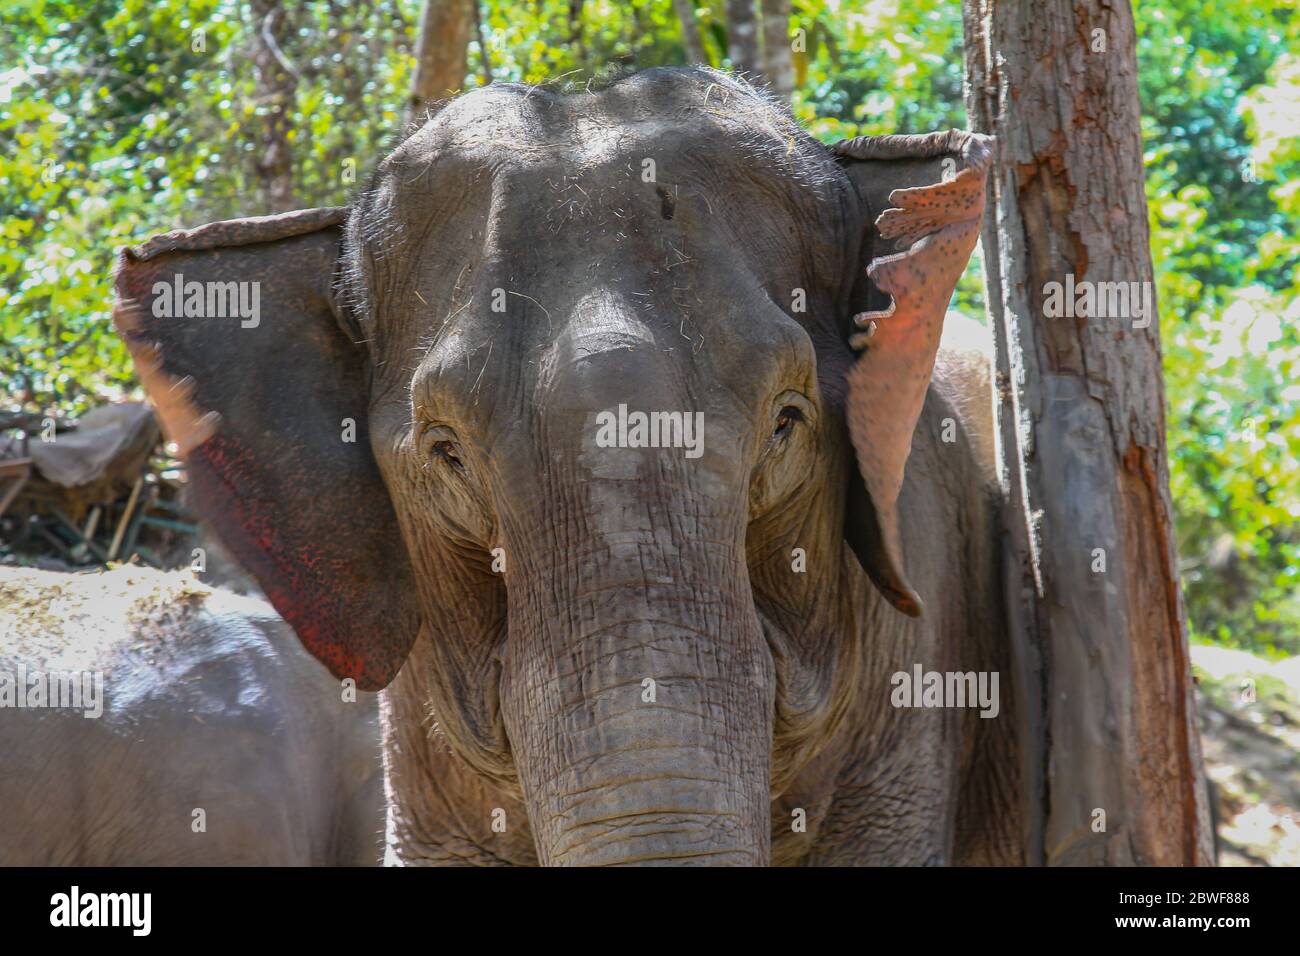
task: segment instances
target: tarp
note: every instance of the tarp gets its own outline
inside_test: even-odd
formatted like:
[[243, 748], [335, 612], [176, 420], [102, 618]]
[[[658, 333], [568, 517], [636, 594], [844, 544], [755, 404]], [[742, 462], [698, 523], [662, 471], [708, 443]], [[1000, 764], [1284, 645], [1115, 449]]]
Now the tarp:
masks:
[[[88, 484], [105, 476], [118, 477], [114, 472], [137, 466], [159, 440], [159, 429], [151, 408], [143, 403], [121, 403], [95, 408], [80, 418], [75, 431], [57, 433], [55, 442], [45, 442], [34, 436], [28, 442], [28, 454], [39, 473], [50, 482], [70, 488]], [[122, 478], [134, 478], [123, 474]]]

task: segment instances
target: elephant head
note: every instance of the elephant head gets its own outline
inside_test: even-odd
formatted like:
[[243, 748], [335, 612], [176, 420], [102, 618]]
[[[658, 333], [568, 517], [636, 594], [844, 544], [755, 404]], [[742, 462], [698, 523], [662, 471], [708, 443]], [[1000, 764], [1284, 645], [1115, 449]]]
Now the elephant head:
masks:
[[[771, 800], [832, 739], [846, 704], [846, 664], [861, 653], [845, 594], [873, 582], [900, 613], [922, 613], [905, 573], [908, 529], [899, 525], [897, 498], [948, 302], [980, 228], [988, 150], [985, 138], [960, 132], [860, 138], [824, 148], [743, 80], [701, 69], [644, 71], [592, 93], [496, 84], [447, 101], [385, 158], [352, 206], [225, 222], [161, 236], [122, 254], [116, 320], [169, 435], [187, 458], [196, 501], [317, 659], [366, 690], [394, 685], [413, 720], [431, 716], [449, 748], [489, 785], [522, 800], [542, 863], [767, 862]], [[224, 317], [214, 298], [243, 294], [260, 312]], [[388, 755], [418, 780], [420, 754]]]

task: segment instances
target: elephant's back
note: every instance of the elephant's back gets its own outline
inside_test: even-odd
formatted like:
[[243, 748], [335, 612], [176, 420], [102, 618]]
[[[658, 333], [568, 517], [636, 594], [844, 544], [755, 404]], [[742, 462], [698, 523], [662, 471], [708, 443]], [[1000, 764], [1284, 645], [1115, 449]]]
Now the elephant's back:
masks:
[[992, 382], [994, 362], [994, 345], [991, 332], [984, 326], [958, 313], [952, 313], [946, 318], [932, 383], [961, 419], [964, 433], [969, 436], [973, 455], [980, 473], [991, 487], [997, 483], [995, 428]]
[[[307, 863], [320, 855], [314, 824], [326, 815], [319, 807], [331, 790], [321, 778], [334, 739], [319, 719], [319, 701], [338, 696], [338, 685], [301, 651], [287, 625], [262, 601], [207, 588], [188, 574], [128, 566], [100, 574], [73, 574], [0, 568], [0, 677], [25, 698], [0, 711], [0, 816], [8, 821], [0, 835], [0, 863], [163, 864], [207, 863]], [[62, 680], [62, 700], [32, 698], [37, 685], [49, 693]], [[83, 699], [69, 701], [69, 690], [79, 683]]]
[[105, 686], [105, 709], [112, 722], [143, 718], [164, 701], [168, 712], [185, 711], [192, 717], [207, 719], [243, 712], [265, 712], [273, 699], [299, 680], [293, 633], [266, 602], [207, 587], [188, 572], [165, 572], [129, 565], [105, 572], [72, 574], [20, 568], [0, 567], [0, 671], [54, 674], [88, 673], [101, 676]]

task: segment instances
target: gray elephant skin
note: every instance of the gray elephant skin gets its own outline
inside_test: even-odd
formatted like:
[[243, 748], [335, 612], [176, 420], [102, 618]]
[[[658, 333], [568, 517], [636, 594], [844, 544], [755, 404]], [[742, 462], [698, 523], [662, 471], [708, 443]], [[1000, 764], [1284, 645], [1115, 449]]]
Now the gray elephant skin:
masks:
[[207, 587], [184, 573], [127, 566], [104, 574], [74, 574], [0, 567], [0, 680], [8, 683], [0, 716], [0, 865], [82, 866], [376, 865], [381, 861], [384, 806], [375, 694], [357, 693], [347, 703], [339, 682], [299, 647], [287, 625], [265, 601]]
[[[387, 807], [388, 864], [696, 865], [1020, 863], [1021, 849], [1015, 694], [1003, 616], [987, 361], [939, 353], [946, 308], [978, 236], [991, 151], [987, 138], [958, 131], [816, 143], [779, 106], [738, 78], [705, 69], [654, 69], [575, 91], [496, 83], [441, 103], [385, 158], [352, 205], [223, 222], [157, 237], [122, 253], [114, 317], [169, 434], [187, 460], [198, 505], [310, 651], [336, 674], [382, 694]], [[938, 696], [901, 707], [897, 680], [920, 674], [1001, 675], [998, 707], [979, 711]], [[256, 316], [221, 306], [255, 292]]]

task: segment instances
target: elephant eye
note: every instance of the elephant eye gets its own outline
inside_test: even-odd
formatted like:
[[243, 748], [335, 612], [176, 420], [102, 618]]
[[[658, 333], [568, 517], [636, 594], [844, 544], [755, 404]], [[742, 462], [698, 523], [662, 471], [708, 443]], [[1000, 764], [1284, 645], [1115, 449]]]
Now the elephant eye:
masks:
[[464, 470], [464, 465], [454, 432], [448, 426], [430, 425], [423, 428], [419, 436], [420, 449], [427, 461], [440, 460], [459, 470]]
[[459, 455], [458, 450], [453, 442], [445, 440], [441, 440], [434, 443], [431, 449], [432, 454], [442, 459], [458, 469], [463, 469], [464, 466]]
[[784, 406], [779, 413], [773, 433], [773, 438], [782, 438], [789, 434], [796, 423], [804, 420], [805, 416], [801, 410], [793, 406]]

